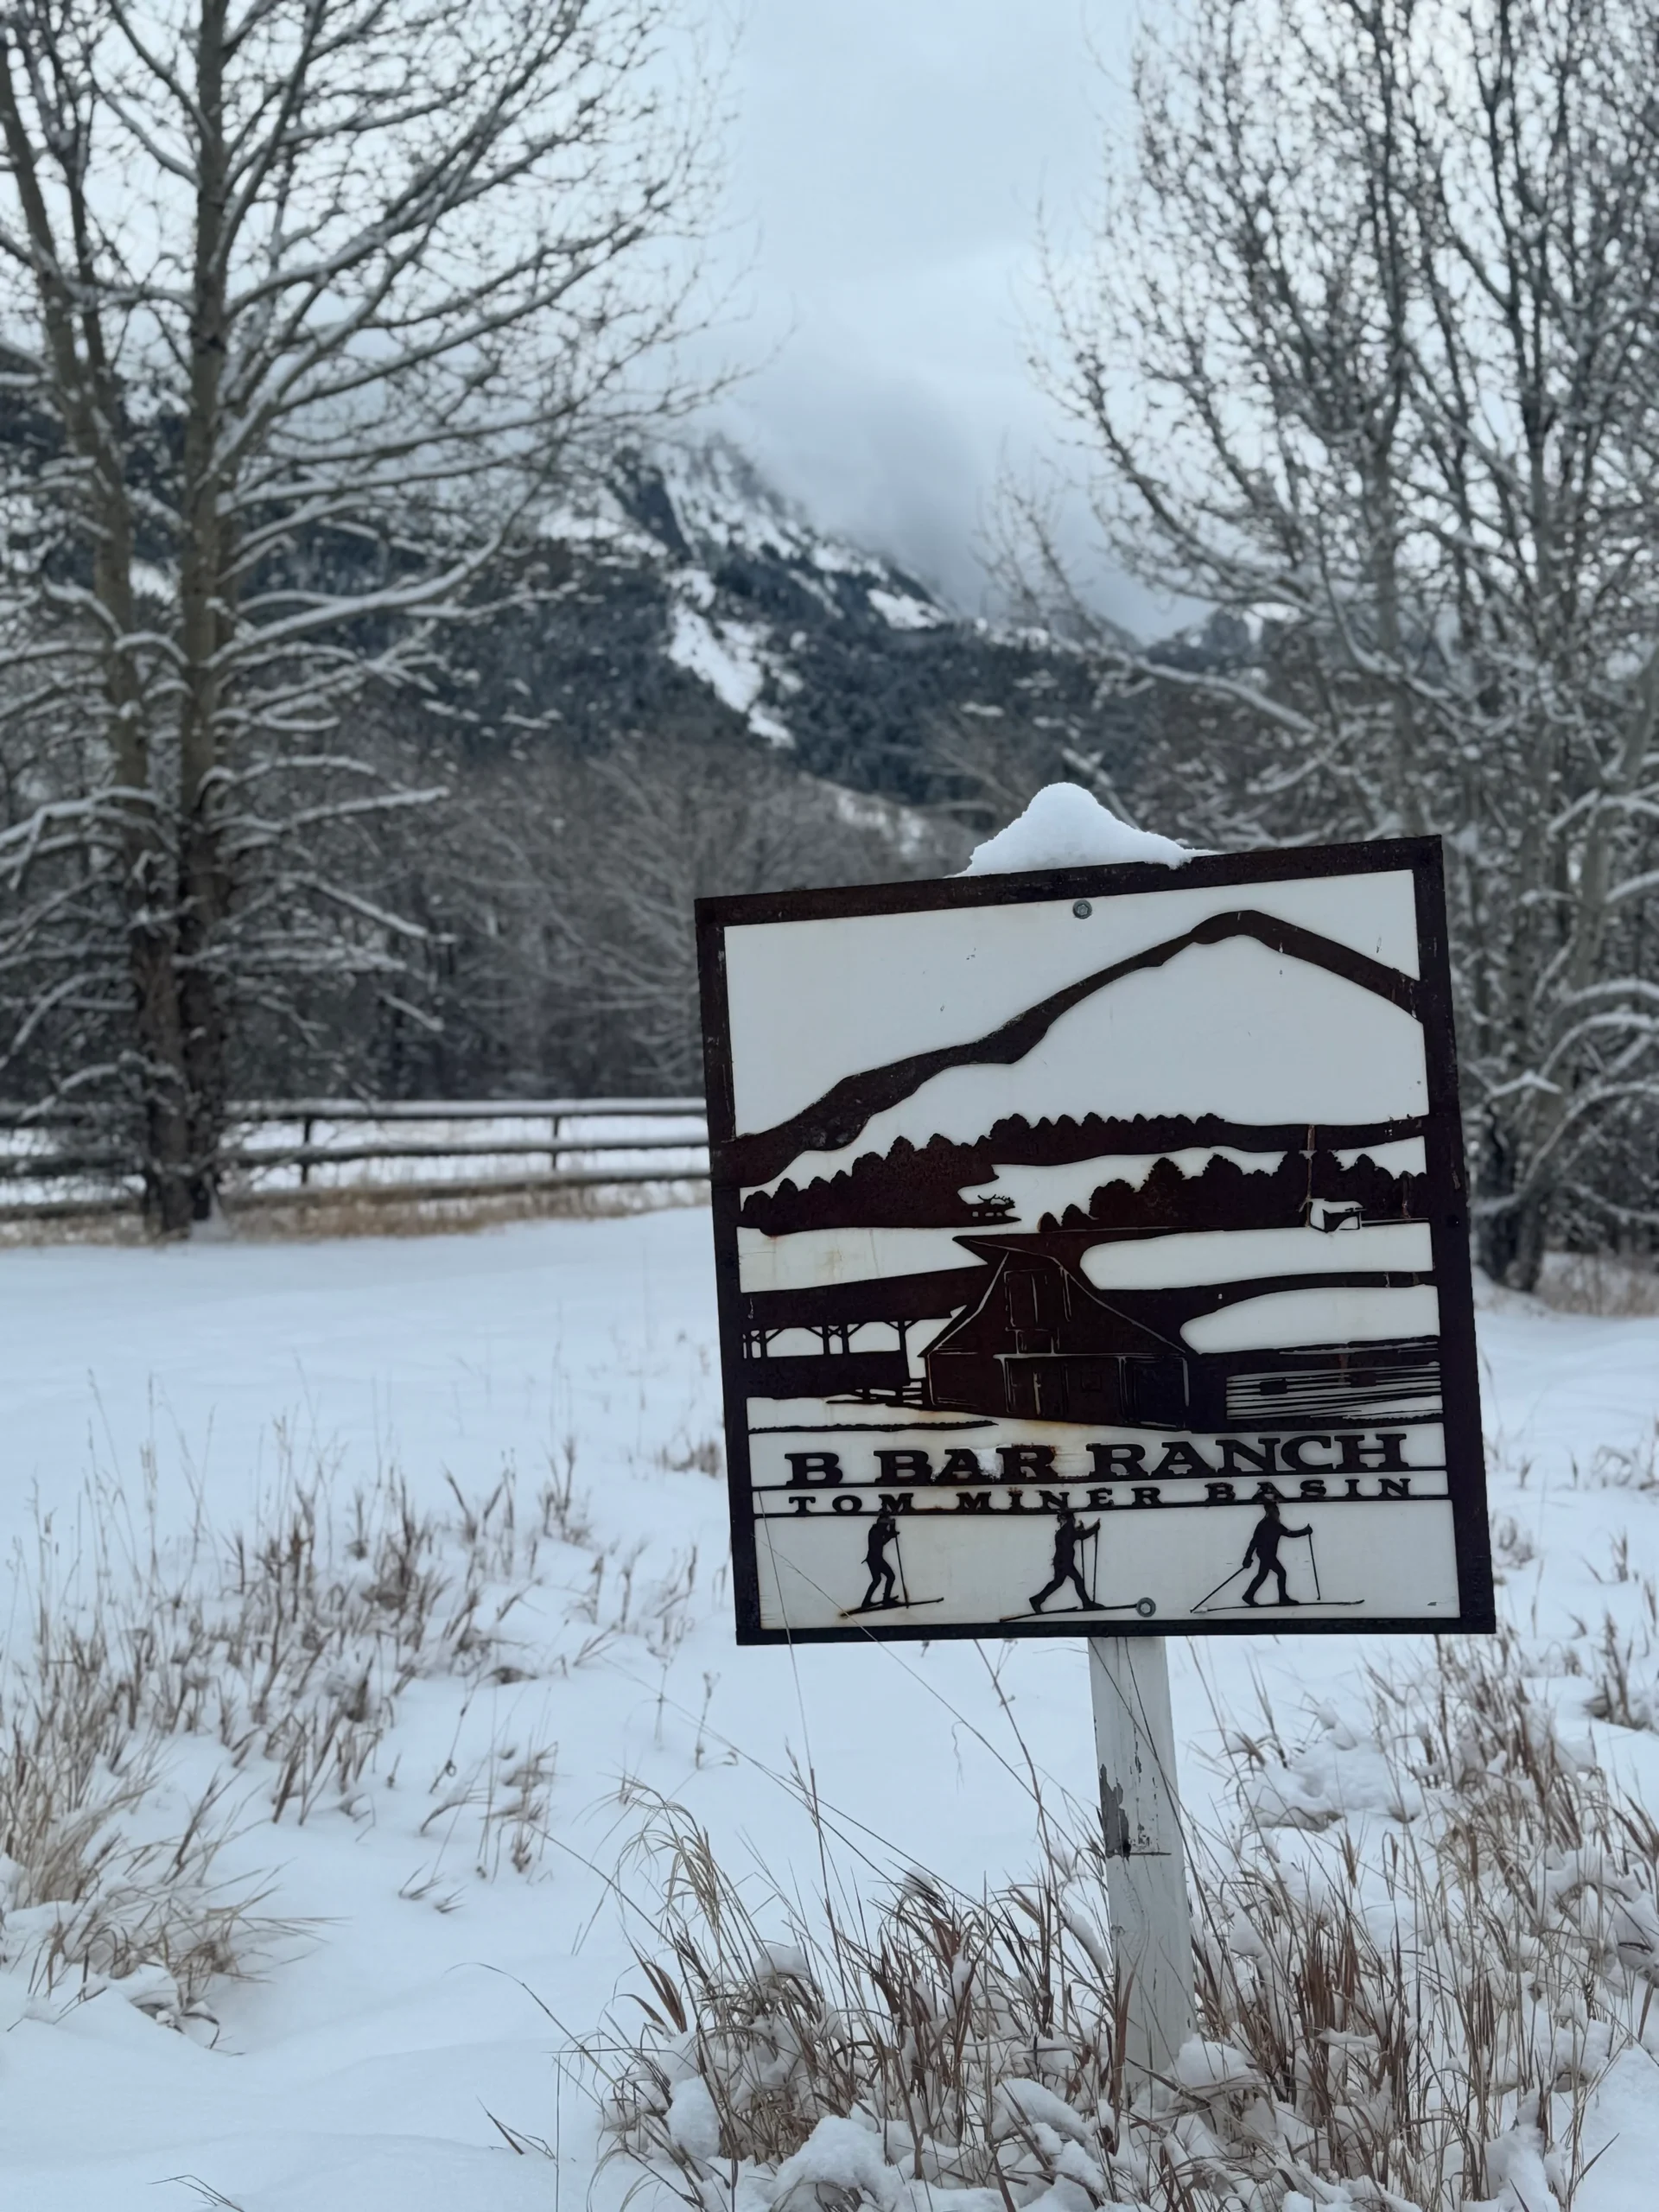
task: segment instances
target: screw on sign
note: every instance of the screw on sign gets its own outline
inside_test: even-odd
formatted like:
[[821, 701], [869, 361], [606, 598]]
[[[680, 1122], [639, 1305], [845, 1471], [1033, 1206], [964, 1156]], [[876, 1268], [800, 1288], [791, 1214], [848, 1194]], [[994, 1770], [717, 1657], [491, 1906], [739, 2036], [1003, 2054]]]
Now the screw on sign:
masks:
[[1156, 858], [898, 885], [706, 899], [698, 908], [738, 1638], [753, 1643], [926, 1637], [1088, 1636], [1116, 1943], [1128, 1986], [1129, 2064], [1162, 2075], [1192, 2028], [1191, 1957], [1165, 1643], [1168, 1634], [1470, 1632], [1492, 1627], [1466, 1218], [1439, 846], [1429, 840], [1196, 857], [1151, 838]]

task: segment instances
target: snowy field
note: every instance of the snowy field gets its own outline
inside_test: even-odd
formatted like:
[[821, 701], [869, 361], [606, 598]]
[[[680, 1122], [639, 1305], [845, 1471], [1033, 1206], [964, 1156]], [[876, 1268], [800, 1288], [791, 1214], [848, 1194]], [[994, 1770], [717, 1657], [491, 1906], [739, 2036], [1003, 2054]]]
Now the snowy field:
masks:
[[[172, 1839], [219, 1775], [214, 1817], [233, 1827], [211, 1867], [226, 1897], [258, 1887], [249, 1978], [213, 1980], [194, 2005], [129, 1954], [107, 1957], [108, 1972], [49, 1970], [54, 1904], [14, 1902], [0, 1936], [0, 2199], [31, 2212], [126, 2212], [177, 2202], [268, 2212], [484, 2212], [620, 2202], [638, 2170], [605, 2167], [589, 2070], [580, 2057], [654, 1948], [646, 1866], [629, 1845], [664, 1798], [706, 1825], [728, 1874], [758, 1867], [809, 1897], [824, 1878], [797, 1782], [810, 1773], [839, 1854], [835, 1878], [870, 1883], [908, 1860], [976, 1893], [1033, 1862], [1032, 1770], [1052, 1803], [1088, 1800], [1092, 1767], [1083, 1644], [737, 1651], [730, 1638], [709, 1219], [692, 1209], [618, 1220], [549, 1222], [459, 1238], [0, 1251], [6, 1465], [0, 1520], [16, 1575], [9, 1609], [13, 1656], [28, 1657], [34, 1587], [168, 1581], [188, 1543], [221, 1580], [238, 1535], [291, 1526], [302, 1492], [349, 1560], [353, 1493], [404, 1484], [411, 1510], [457, 1520], [496, 1495], [472, 1552], [492, 1564], [473, 1593], [482, 1644], [444, 1627], [404, 1681], [315, 1685], [368, 1732], [356, 1772], [301, 1757], [286, 1785], [277, 1735], [206, 1726], [208, 1700], [258, 1700], [257, 1656], [184, 1689], [195, 1715], [127, 1826]], [[1505, 1296], [1484, 1306], [1482, 1343], [1501, 1599], [1561, 1732], [1658, 1813], [1659, 1318], [1587, 1319]], [[1199, 1821], [1228, 1819], [1223, 1734], [1271, 1732], [1284, 1748], [1256, 1791], [1273, 1834], [1294, 1838], [1347, 1821], [1369, 1850], [1393, 1817], [1363, 1755], [1364, 1652], [1350, 1640], [1261, 1638], [1173, 1648], [1184, 1791]], [[1592, 2105], [1575, 2212], [1647, 2212], [1659, 2155], [1659, 2069], [1626, 2047]], [[1521, 2161], [1493, 2201], [1510, 2212], [1552, 2212], [1542, 2170]], [[1593, 1718], [1613, 1653], [1624, 1726]], [[1056, 2182], [1046, 2212], [1086, 2212], [1087, 2191]], [[1279, 2192], [1263, 2212], [1303, 2212], [1313, 2198]]]

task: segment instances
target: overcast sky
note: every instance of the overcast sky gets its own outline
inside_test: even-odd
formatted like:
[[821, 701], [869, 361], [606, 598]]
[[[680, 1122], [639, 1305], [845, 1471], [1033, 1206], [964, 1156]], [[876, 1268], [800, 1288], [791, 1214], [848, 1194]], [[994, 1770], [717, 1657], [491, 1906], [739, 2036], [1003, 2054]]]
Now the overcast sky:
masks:
[[[1039, 207], [1061, 238], [1077, 238], [1093, 192], [1104, 131], [1122, 128], [1134, 0], [750, 0], [736, 57], [731, 212], [754, 256], [744, 290], [754, 313], [733, 335], [750, 359], [779, 352], [722, 410], [724, 419], [777, 480], [825, 523], [896, 556], [964, 605], [979, 604], [982, 578], [974, 556], [1004, 457], [1017, 468], [1055, 443], [1055, 420], [1027, 367]], [[1140, 594], [1106, 584], [1104, 603], [1140, 628], [1152, 612]]]

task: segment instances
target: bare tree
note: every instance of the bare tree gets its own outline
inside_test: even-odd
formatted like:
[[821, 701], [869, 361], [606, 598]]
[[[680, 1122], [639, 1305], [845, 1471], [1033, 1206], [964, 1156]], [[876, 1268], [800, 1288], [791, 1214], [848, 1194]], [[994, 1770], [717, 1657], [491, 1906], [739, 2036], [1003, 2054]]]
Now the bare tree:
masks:
[[366, 686], [429, 686], [448, 632], [504, 591], [530, 588], [539, 507], [595, 435], [676, 398], [672, 378], [644, 368], [689, 323], [697, 274], [683, 241], [706, 213], [710, 182], [707, 90], [675, 72], [665, 39], [671, 0], [5, 0], [0, 20], [0, 652], [6, 664], [10, 819], [0, 839], [0, 990], [10, 1009], [0, 1082], [113, 1103], [127, 1118], [155, 1224], [173, 1231], [211, 1211], [234, 1033], [247, 1014], [302, 1023], [320, 979], [399, 974], [422, 929], [374, 895], [376, 821], [424, 796], [387, 785], [350, 742]]
[[811, 778], [745, 734], [689, 744], [635, 733], [593, 758], [553, 745], [476, 772], [452, 819], [442, 905], [456, 953], [448, 1032], [476, 1039], [475, 1050], [510, 1055], [498, 1078], [514, 1087], [529, 1071], [559, 1066], [571, 1081], [607, 1090], [627, 1085], [683, 1095], [701, 1088], [702, 1060], [693, 907], [698, 895], [931, 874], [962, 865], [967, 842], [934, 817]]
[[[1461, 1036], [1481, 1255], [1497, 1275], [1530, 1284], [1553, 1217], [1588, 1209], [1604, 1224], [1657, 1220], [1632, 1147], [1659, 1124], [1659, 999], [1648, 918], [1659, 883], [1659, 10], [1651, 0], [1196, 0], [1140, 53], [1135, 149], [1112, 188], [1088, 276], [1054, 283], [1063, 330], [1058, 382], [1102, 463], [1096, 502], [1116, 553], [1147, 581], [1238, 617], [1244, 653], [1115, 654], [1123, 685], [1146, 687], [1151, 719], [1138, 791], [1209, 843], [1440, 830], [1448, 840]], [[1036, 519], [1037, 567], [1059, 568]]]

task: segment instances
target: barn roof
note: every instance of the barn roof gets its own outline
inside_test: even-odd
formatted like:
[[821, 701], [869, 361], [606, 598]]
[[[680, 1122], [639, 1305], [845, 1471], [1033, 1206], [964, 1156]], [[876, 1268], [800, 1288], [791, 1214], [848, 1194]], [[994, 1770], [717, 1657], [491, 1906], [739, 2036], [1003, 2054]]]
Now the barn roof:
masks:
[[980, 1316], [1008, 1260], [1037, 1261], [1059, 1268], [1071, 1281], [1074, 1292], [1115, 1323], [1173, 1351], [1185, 1354], [1179, 1338], [1171, 1334], [1155, 1300], [1150, 1311], [1136, 1310], [1141, 1301], [1132, 1294], [1105, 1296], [1082, 1274], [1079, 1265], [1082, 1253], [1102, 1240], [1097, 1232], [1058, 1232], [998, 1236], [962, 1236], [955, 1241], [993, 1263], [982, 1295], [971, 1308], [933, 1341], [929, 1353], [942, 1350]]
[[956, 1240], [983, 1259], [1005, 1265], [1009, 1259], [1040, 1260], [1062, 1268], [1076, 1291], [1121, 1320], [1192, 1357], [1183, 1334], [1186, 1321], [1240, 1301], [1284, 1291], [1351, 1287], [1393, 1288], [1433, 1283], [1433, 1270], [1323, 1269], [1253, 1276], [1179, 1287], [1142, 1289], [1114, 1288], [1103, 1293], [1082, 1273], [1081, 1260], [1089, 1249], [1116, 1239], [1094, 1230], [961, 1236]]

